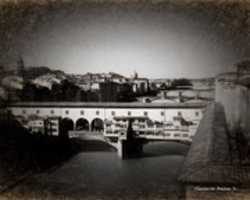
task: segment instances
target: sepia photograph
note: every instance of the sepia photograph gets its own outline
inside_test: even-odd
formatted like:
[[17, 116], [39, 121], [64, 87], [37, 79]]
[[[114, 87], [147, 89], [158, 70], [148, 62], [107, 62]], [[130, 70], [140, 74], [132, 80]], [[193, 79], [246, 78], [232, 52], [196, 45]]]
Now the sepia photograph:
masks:
[[250, 0], [0, 0], [0, 200], [250, 200]]

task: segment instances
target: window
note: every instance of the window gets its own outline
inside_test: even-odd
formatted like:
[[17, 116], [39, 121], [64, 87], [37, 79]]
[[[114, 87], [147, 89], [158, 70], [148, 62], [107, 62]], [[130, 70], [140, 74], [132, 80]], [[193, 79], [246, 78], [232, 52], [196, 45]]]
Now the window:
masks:
[[199, 112], [197, 112], [199, 111], [195, 112], [195, 116], [198, 117], [199, 116]]
[[100, 113], [97, 109], [96, 114], [97, 115], [101, 114]]
[[144, 116], [147, 116], [148, 114], [148, 112], [144, 112]]
[[112, 111], [111, 114], [113, 116], [115, 116], [115, 111]]
[[50, 113], [53, 114], [54, 114], [54, 110], [51, 110]]
[[182, 113], [180, 112], [177, 113], [178, 116], [182, 116]]
[[26, 110], [22, 110], [22, 113], [25, 114], [26, 114]]
[[69, 112], [68, 109], [67, 111], [66, 109], [65, 114], [67, 114], [68, 116]]
[[36, 110], [36, 114], [39, 114], [40, 112], [40, 110]]
[[82, 109], [80, 112], [81, 115], [84, 115], [84, 111]]
[[128, 111], [128, 116], [132, 115], [131, 114], [131, 111]]
[[165, 114], [163, 110], [161, 113], [161, 116], [164, 116]]

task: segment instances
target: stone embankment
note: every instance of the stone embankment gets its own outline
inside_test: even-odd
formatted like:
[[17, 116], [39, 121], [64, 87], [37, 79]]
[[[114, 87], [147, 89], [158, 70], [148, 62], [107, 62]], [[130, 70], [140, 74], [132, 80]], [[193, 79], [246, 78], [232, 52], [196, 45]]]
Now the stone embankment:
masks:
[[227, 126], [224, 109], [222, 105], [218, 103], [215, 103], [208, 106], [206, 111], [195, 136], [189, 152], [186, 158], [179, 180], [186, 185], [186, 199], [198, 200], [199, 199], [228, 199], [229, 197], [232, 199], [250, 199], [250, 191], [248, 188], [250, 181], [250, 167], [245, 165], [241, 165], [233, 160], [237, 154], [234, 148], [235, 144], [233, 144], [228, 131]]

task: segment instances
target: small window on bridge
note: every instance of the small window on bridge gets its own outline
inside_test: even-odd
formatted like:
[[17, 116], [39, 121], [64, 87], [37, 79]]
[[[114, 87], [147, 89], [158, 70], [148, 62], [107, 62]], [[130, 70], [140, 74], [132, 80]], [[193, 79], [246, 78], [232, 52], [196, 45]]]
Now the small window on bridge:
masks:
[[131, 114], [130, 110], [129, 112], [128, 110], [128, 116], [132, 115]]
[[144, 112], [144, 116], [147, 116], [148, 114], [148, 112]]
[[99, 115], [101, 113], [98, 111], [96, 111], [96, 115]]
[[115, 111], [112, 111], [111, 114], [113, 116], [115, 116]]
[[199, 116], [199, 112], [195, 112], [195, 116], [198, 117]]
[[53, 114], [54, 114], [54, 110], [51, 110], [50, 113]]
[[178, 116], [182, 116], [182, 112], [178, 112], [177, 114]]
[[82, 109], [80, 112], [81, 115], [84, 115], [84, 111]]
[[40, 112], [40, 110], [36, 110], [36, 114], [39, 114]]
[[69, 112], [68, 109], [67, 111], [66, 109], [65, 114], [67, 114], [68, 116]]
[[26, 110], [22, 110], [22, 113], [25, 114], [26, 114]]
[[165, 114], [163, 110], [161, 113], [161, 116], [164, 116]]

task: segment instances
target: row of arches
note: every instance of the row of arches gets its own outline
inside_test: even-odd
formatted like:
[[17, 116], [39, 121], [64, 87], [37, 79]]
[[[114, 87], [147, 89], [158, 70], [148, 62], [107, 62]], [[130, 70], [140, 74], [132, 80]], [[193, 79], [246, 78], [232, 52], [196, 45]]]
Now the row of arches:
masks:
[[89, 123], [87, 119], [83, 118], [79, 118], [76, 122], [75, 125], [73, 120], [69, 118], [63, 118], [61, 121], [60, 126], [62, 131], [64, 131], [68, 132], [70, 130], [75, 130], [82, 131], [80, 130], [91, 131], [103, 131], [104, 127], [104, 123], [102, 119], [98, 118], [93, 119], [91, 123]]
[[[60, 125], [61, 130], [77, 130], [82, 131], [80, 130], [93, 131], [103, 131], [104, 127], [104, 122], [102, 119], [98, 118], [93, 119], [90, 124], [88, 120], [84, 118], [79, 118], [74, 124], [74, 121], [70, 118], [67, 117], [62, 119], [61, 118]], [[20, 123], [24, 125], [33, 120], [44, 120], [45, 118], [35, 115], [31, 115], [27, 117], [26, 117], [19, 115], [14, 118]]]

